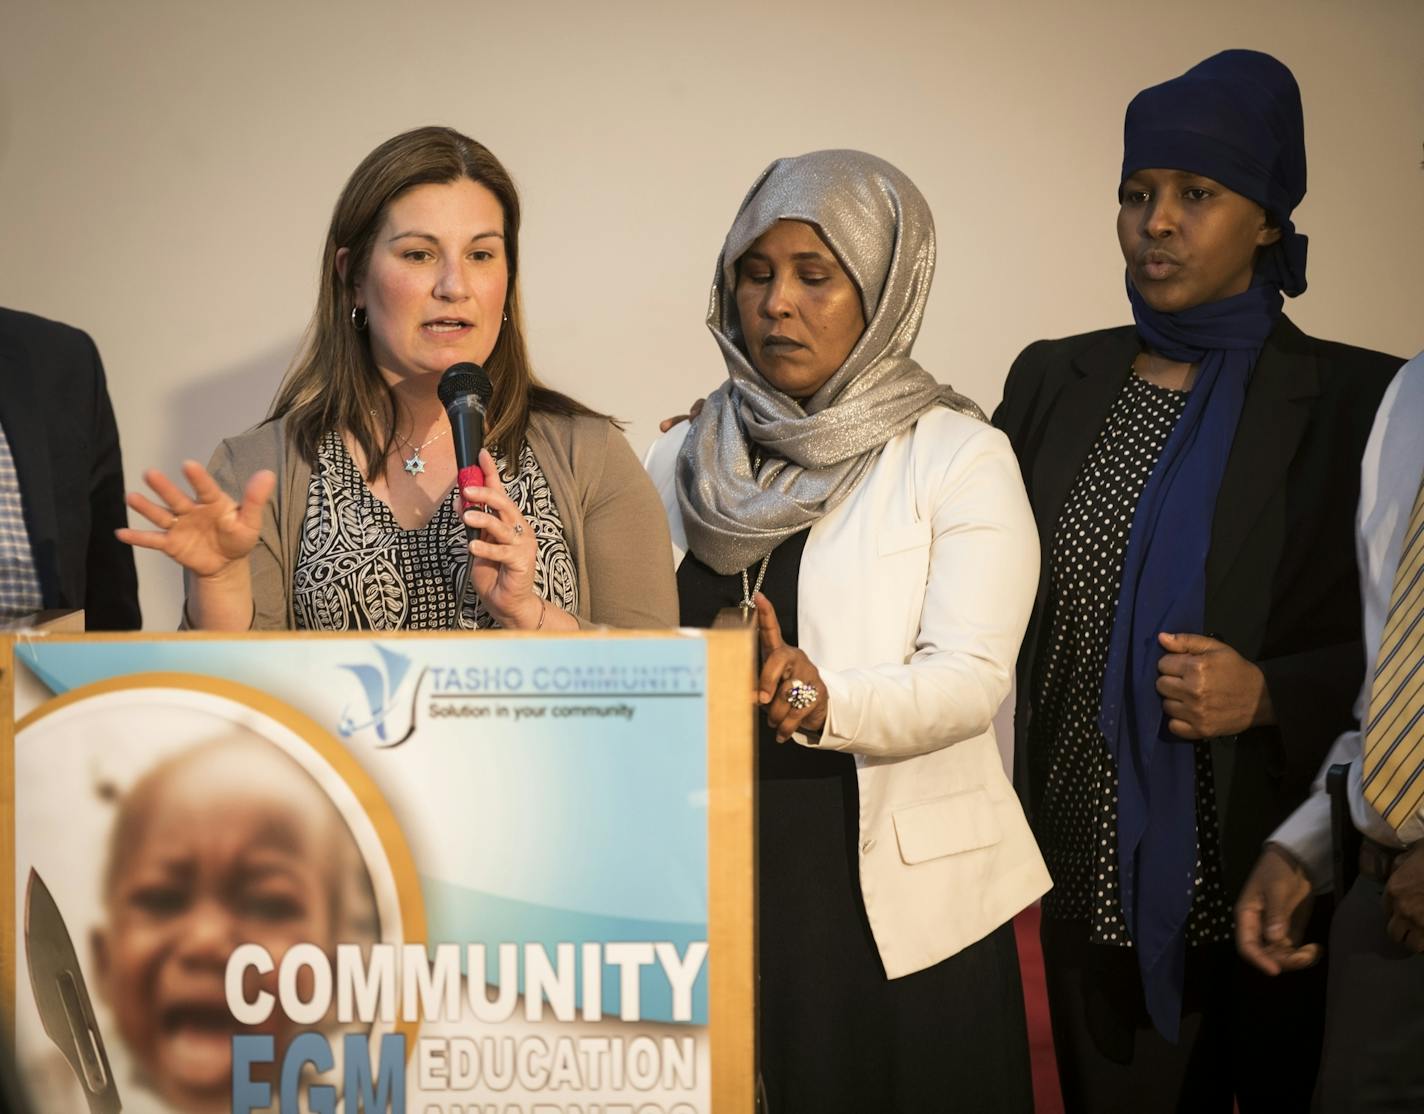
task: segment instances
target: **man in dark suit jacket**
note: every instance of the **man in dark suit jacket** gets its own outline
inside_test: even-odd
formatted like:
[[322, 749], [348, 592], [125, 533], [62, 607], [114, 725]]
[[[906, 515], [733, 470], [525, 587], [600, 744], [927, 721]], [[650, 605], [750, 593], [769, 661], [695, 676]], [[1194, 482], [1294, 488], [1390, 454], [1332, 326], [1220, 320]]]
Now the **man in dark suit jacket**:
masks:
[[133, 551], [114, 537], [114, 529], [126, 525], [124, 482], [118, 435], [100, 356], [87, 333], [29, 314], [0, 308], [0, 424], [8, 441], [23, 499], [24, 517], [45, 609], [83, 609], [88, 630], [138, 630], [141, 624]]
[[[1417, 573], [1424, 548], [1424, 359], [1422, 354], [1397, 374], [1382, 403], [1364, 456], [1357, 528], [1366, 648], [1365, 677], [1356, 706], [1358, 720], [1334, 742], [1307, 801], [1273, 834], [1243, 890], [1236, 909], [1237, 945], [1244, 957], [1270, 976], [1310, 966], [1320, 954], [1318, 943], [1305, 943], [1297, 933], [1318, 889], [1335, 888], [1336, 907], [1326, 954], [1330, 963], [1325, 1046], [1313, 1111], [1418, 1111], [1424, 1103], [1424, 891], [1424, 802], [1420, 798], [1424, 760], [1419, 702], [1424, 702], [1424, 638], [1424, 587]], [[1347, 820], [1333, 804], [1326, 780], [1337, 764], [1344, 765]], [[1362, 845], [1355, 850], [1358, 875], [1344, 859], [1351, 827]]]

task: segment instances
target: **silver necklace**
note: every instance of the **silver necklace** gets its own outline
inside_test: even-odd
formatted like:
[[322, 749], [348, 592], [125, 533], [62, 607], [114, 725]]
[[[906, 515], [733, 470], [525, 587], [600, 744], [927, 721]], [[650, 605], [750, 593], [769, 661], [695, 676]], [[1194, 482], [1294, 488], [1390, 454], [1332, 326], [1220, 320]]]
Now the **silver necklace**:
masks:
[[413, 476], [426, 472], [426, 462], [420, 455], [423, 449], [450, 431], [448, 428], [437, 433], [418, 446], [414, 446], [397, 432], [396, 436], [398, 441], [402, 442], [411, 453], [410, 457], [404, 460], [403, 467], [406, 472]]
[[[419, 446], [415, 446], [397, 431], [393, 431], [398, 442], [403, 443], [411, 455], [403, 461], [403, 468], [408, 474], [415, 476], [426, 472], [426, 462], [420, 455], [422, 450], [432, 443], [450, 432], [448, 425], [429, 438]], [[377, 416], [373, 408], [370, 412], [373, 419]]]
[[[739, 604], [744, 622], [749, 620], [755, 609], [754, 595], [762, 588], [770, 557], [769, 552], [761, 561], [754, 587], [750, 585], [747, 568], [741, 569], [742, 598]], [[762, 460], [760, 447], [753, 451], [752, 466], [753, 473], [759, 471]]]
[[743, 595], [739, 604], [744, 620], [749, 620], [755, 609], [754, 596], [762, 587], [769, 563], [770, 552], [761, 561], [754, 587], [750, 585], [748, 571], [745, 567], [741, 571], [741, 578]]

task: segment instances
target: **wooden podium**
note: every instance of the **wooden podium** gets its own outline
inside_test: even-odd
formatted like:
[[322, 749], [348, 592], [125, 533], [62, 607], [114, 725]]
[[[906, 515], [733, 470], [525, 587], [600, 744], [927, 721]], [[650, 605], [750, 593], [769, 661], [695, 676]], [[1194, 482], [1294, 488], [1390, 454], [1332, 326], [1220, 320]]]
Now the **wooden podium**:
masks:
[[[75, 635], [35, 629], [0, 633], [0, 988], [6, 1039], [35, 1109], [86, 1112], [141, 1097], [182, 1111], [219, 1083], [230, 1085], [234, 1110], [364, 1109], [552, 1114], [752, 1114], [755, 1094], [754, 633], [739, 625], [709, 631], [505, 633]], [[140, 972], [131, 942], [162, 937], [189, 974], [201, 967], [192, 950], [216, 924], [228, 935], [208, 963], [206, 989], [168, 1003], [162, 958]]]

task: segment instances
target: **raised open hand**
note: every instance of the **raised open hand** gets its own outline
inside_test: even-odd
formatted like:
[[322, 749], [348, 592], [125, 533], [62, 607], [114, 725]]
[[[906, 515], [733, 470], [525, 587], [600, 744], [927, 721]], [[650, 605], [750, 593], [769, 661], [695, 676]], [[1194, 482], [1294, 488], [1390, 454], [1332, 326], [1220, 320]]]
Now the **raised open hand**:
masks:
[[202, 465], [189, 459], [181, 468], [194, 494], [190, 496], [160, 470], [148, 470], [143, 477], [159, 501], [131, 492], [125, 498], [130, 507], [158, 528], [154, 530], [122, 528], [115, 532], [120, 541], [137, 547], [159, 550], [199, 577], [215, 577], [228, 571], [235, 563], [244, 560], [257, 543], [263, 510], [275, 487], [276, 475], [268, 470], [259, 471], [249, 479], [240, 504], [225, 493]]

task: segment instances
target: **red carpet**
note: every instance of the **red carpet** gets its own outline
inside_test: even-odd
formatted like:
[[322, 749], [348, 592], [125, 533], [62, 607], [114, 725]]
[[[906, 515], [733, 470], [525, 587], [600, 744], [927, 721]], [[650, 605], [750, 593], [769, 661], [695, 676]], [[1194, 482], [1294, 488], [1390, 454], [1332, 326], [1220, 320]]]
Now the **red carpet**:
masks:
[[[1064, 1107], [1060, 1091], [1047, 1004], [1043, 957], [1039, 938], [1040, 908], [1036, 903], [1015, 917], [1014, 926], [1024, 992], [1036, 1114], [1064, 1114]], [[1233, 1108], [1239, 1114], [1239, 1104]]]
[[1018, 915], [1014, 922], [1024, 992], [1031, 1060], [1036, 1114], [1063, 1114], [1064, 1109], [1060, 1093], [1047, 1004], [1043, 960], [1039, 938], [1040, 908], [1036, 903]]

